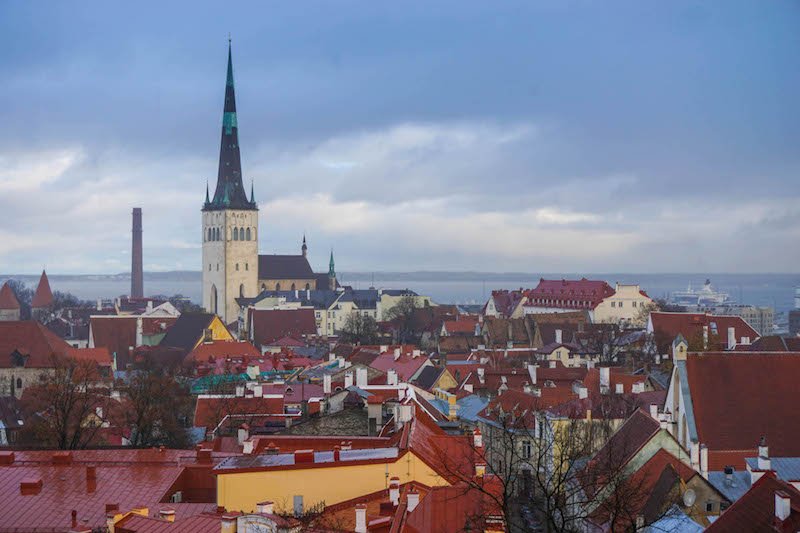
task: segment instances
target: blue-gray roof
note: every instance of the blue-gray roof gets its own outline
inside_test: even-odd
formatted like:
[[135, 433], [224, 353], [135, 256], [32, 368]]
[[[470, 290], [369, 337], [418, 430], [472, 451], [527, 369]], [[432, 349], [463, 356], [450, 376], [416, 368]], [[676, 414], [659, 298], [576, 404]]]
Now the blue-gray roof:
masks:
[[745, 470], [738, 470], [733, 473], [729, 481], [723, 471], [709, 471], [708, 478], [709, 483], [728, 499], [729, 501], [733, 502], [737, 500], [748, 491], [751, 485], [751, 477], [749, 472]]
[[706, 529], [688, 516], [675, 505], [673, 505], [664, 517], [644, 528], [642, 532], [649, 533], [661, 533], [665, 532], [686, 533], [700, 533]]
[[[800, 480], [800, 457], [775, 457], [770, 459], [770, 467], [776, 474], [779, 479], [787, 482]], [[757, 457], [747, 458], [745, 460], [750, 469], [754, 470], [758, 470], [757, 461]]]
[[[473, 394], [457, 400], [458, 409], [457, 414], [458, 418], [469, 422], [476, 423], [478, 419], [478, 414], [489, 404], [488, 400]], [[449, 407], [448, 403], [443, 399], [435, 398], [429, 401], [438, 410], [448, 416]]]

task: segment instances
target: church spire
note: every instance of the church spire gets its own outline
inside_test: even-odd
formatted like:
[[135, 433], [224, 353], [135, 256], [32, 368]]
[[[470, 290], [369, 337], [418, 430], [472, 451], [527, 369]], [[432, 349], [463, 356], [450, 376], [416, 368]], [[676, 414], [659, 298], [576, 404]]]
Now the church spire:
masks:
[[334, 261], [333, 250], [331, 249], [329, 264], [329, 271], [328, 273], [329, 277], [334, 277], [334, 279], [336, 275], [335, 272], [335, 268]]
[[301, 249], [302, 255], [303, 257], [307, 257], [307, 246], [305, 233], [303, 236]]
[[238, 134], [238, 125], [236, 109], [231, 44], [229, 39], [228, 59], [222, 129], [217, 183], [213, 199], [206, 208], [210, 210], [223, 209], [258, 209], [252, 201], [248, 201], [243, 185]]
[[209, 190], [209, 186], [207, 181], [206, 187], [206, 191], [205, 206], [207, 207], [210, 203]]
[[254, 197], [254, 182], [255, 181], [251, 180], [251, 186], [250, 203], [254, 205], [256, 204]]

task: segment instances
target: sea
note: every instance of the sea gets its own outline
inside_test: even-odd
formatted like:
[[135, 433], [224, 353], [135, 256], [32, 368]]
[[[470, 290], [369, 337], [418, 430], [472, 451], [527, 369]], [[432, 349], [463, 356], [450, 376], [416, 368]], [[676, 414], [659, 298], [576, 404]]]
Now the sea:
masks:
[[[401, 289], [407, 288], [431, 297], [436, 303], [463, 304], [484, 304], [492, 290], [505, 289], [534, 288], [541, 277], [552, 279], [584, 277], [605, 280], [613, 286], [616, 282], [625, 283], [638, 283], [652, 298], [667, 298], [676, 291], [684, 291], [690, 286], [696, 290], [701, 288], [706, 279], [710, 279], [714, 290], [727, 293], [735, 303], [772, 307], [778, 313], [784, 313], [793, 308], [796, 287], [800, 287], [800, 274], [613, 274], [562, 274], [554, 273], [505, 275], [496, 273], [453, 273], [428, 272], [419, 274], [403, 273], [395, 276], [342, 273], [339, 282], [362, 290], [371, 287]], [[130, 282], [127, 276], [67, 276], [49, 275], [52, 290], [71, 293], [81, 299], [90, 300], [120, 296], [129, 293]], [[170, 279], [162, 274], [145, 275], [145, 295], [183, 295], [198, 303], [201, 298], [201, 287], [199, 273], [190, 273]], [[20, 276], [23, 281], [34, 287], [38, 278], [31, 276]]]

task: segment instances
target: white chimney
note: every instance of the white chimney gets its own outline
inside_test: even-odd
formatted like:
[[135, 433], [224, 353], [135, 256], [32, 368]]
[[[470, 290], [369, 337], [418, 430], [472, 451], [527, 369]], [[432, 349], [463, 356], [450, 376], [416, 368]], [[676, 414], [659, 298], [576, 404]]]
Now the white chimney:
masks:
[[323, 377], [323, 393], [326, 394], [330, 394], [331, 392], [331, 387], [332, 379], [330, 374], [325, 374]]
[[253, 386], [253, 393], [254, 397], [263, 397], [263, 387], [261, 384], [257, 384]]
[[581, 387], [578, 387], [578, 393], [579, 399], [584, 399], [588, 398], [588, 391], [587, 387], [583, 386], [579, 386]]
[[481, 384], [485, 383], [485, 369], [482, 367], [478, 367], [477, 370], [478, 377]]
[[623, 394], [624, 392], [624, 384], [620, 383], [617, 383], [615, 386], [615, 392], [618, 394]]
[[418, 349], [414, 349], [412, 352], [412, 357], [415, 358], [419, 357], [421, 355], [421, 351]]
[[416, 490], [412, 488], [407, 495], [407, 508], [409, 513], [413, 512], [419, 504], [419, 494]]
[[708, 479], [708, 447], [704, 444], [700, 444], [700, 472], [702, 476], [706, 479]]
[[345, 374], [344, 379], [344, 385], [345, 389], [346, 389], [353, 386], [353, 372], [348, 370]]
[[274, 503], [271, 501], [265, 501], [257, 504], [257, 512], [264, 514], [274, 514]]
[[137, 347], [143, 345], [143, 322], [141, 317], [137, 317], [136, 322], [136, 337], [135, 344]]
[[776, 491], [774, 496], [775, 506], [775, 517], [778, 521], [782, 522], [789, 518], [791, 511], [790, 498], [783, 490]]
[[559, 344], [562, 343], [562, 330], [560, 329], [556, 329], [555, 332], [555, 342]]
[[102, 309], [102, 300], [99, 298], [97, 299], [96, 308], [99, 311], [103, 310]]
[[368, 372], [366, 367], [357, 367], [356, 370], [356, 386], [360, 388], [365, 388], [368, 384]]
[[768, 447], [766, 443], [766, 438], [762, 436], [758, 448], [757, 469], [763, 471], [767, 471], [771, 470], [771, 461], [769, 457], [769, 452]]
[[249, 430], [248, 425], [244, 424], [238, 429], [237, 436], [237, 440], [239, 445], [243, 445], [245, 441], [247, 441], [249, 437]]
[[390, 479], [389, 498], [393, 505], [394, 506], [398, 506], [400, 497], [400, 482], [399, 478], [395, 476]]
[[336, 358], [336, 354], [333, 352], [331, 352], [330, 351], [328, 360], [331, 362], [335, 360]]
[[394, 361], [396, 361], [400, 358], [401, 352], [400, 348], [395, 348], [393, 353], [393, 357]]
[[148, 299], [146, 307], [147, 311], [152, 311], [153, 309], [153, 301]]
[[554, 369], [557, 367], [557, 362], [556, 360], [552, 360], [550, 361], [549, 362], [549, 368]]
[[529, 375], [531, 379], [531, 383], [536, 386], [537, 380], [537, 365], [530, 364], [529, 366], [528, 364], [528, 369]]
[[735, 327], [727, 327], [727, 350], [734, 350], [736, 346], [736, 342]]
[[741, 344], [745, 345], [749, 345], [750, 343], [750, 337], [746, 336], [742, 336], [744, 337], [741, 337]]
[[650, 410], [650, 416], [655, 420], [659, 420], [658, 411], [658, 405], [656, 404], [650, 404], [649, 408]]
[[355, 526], [354, 531], [357, 533], [367, 533], [366, 510], [366, 504], [357, 504], [355, 510]]
[[235, 389], [235, 393], [236, 397], [244, 397], [245, 391], [245, 387], [242, 385], [237, 385]]
[[479, 428], [476, 427], [473, 432], [473, 444], [476, 449], [478, 448], [482, 448], [483, 446], [482, 435], [479, 429]]
[[599, 367], [600, 377], [600, 383], [601, 389], [604, 388], [608, 389], [610, 386], [610, 367]]
[[396, 370], [393, 369], [389, 369], [387, 373], [387, 385], [394, 386], [398, 385], [398, 376]]

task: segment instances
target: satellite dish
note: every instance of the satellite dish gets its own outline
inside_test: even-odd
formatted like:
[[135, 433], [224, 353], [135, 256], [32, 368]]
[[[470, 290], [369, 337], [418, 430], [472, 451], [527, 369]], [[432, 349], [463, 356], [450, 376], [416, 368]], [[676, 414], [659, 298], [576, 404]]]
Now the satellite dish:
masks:
[[696, 492], [692, 489], [687, 489], [683, 494], [683, 502], [686, 507], [691, 507], [695, 503], [696, 499]]

